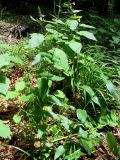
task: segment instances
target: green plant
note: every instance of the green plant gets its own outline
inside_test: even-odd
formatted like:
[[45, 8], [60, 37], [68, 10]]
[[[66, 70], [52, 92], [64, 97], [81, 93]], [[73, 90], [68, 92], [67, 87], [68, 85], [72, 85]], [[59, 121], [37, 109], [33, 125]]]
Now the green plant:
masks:
[[[95, 27], [80, 23], [81, 16], [71, 15], [70, 18], [64, 19], [54, 19], [51, 21], [46, 21], [45, 19], [33, 20], [39, 23], [47, 24], [45, 35], [36, 33], [32, 34], [28, 44], [31, 49], [37, 53], [32, 63], [36, 76], [37, 81], [34, 85], [30, 83], [25, 85], [22, 91], [22, 97], [19, 93], [19, 102], [26, 102], [26, 110], [20, 110], [23, 117], [28, 117], [27, 124], [24, 128], [27, 134], [30, 130], [34, 131], [30, 135], [30, 139], [34, 145], [37, 141], [39, 145], [35, 148], [34, 152], [37, 152], [37, 158], [39, 154], [44, 160], [53, 157], [57, 159], [61, 157], [68, 159], [72, 158], [77, 159], [88, 153], [90, 156], [95, 150], [95, 146], [101, 142], [100, 138], [99, 129], [110, 126], [117, 126], [119, 120], [116, 116], [114, 110], [110, 111], [109, 108], [112, 101], [111, 96], [114, 102], [118, 95], [117, 90], [113, 83], [108, 78], [104, 69], [104, 64], [102, 67], [98, 59], [96, 61], [95, 56], [89, 53], [89, 50], [84, 51], [84, 42], [86, 37], [90, 40], [96, 41], [96, 39], [91, 31]], [[95, 119], [91, 118], [90, 114], [95, 115]], [[71, 106], [72, 97], [74, 102]], [[73, 11], [74, 14], [79, 11]], [[78, 100], [78, 104], [74, 103]], [[109, 116], [105, 117], [106, 113]]]
[[[0, 95], [6, 96], [9, 88], [10, 80], [5, 76], [3, 74], [5, 72], [5, 68], [6, 66], [10, 66], [11, 64], [11, 62], [20, 63], [21, 65], [22, 61], [17, 57], [15, 57], [8, 55], [10, 54], [1, 54], [0, 57], [0, 71], [3, 72], [2, 75], [0, 75]], [[0, 136], [4, 138], [11, 138], [11, 132], [9, 127], [10, 126], [6, 124], [6, 126], [2, 120], [0, 120]]]
[[92, 26], [81, 23], [81, 16], [78, 15], [79, 11], [70, 8], [71, 11], [66, 18], [62, 18], [59, 13], [59, 16], [50, 21], [46, 20], [42, 17], [33, 20], [42, 25], [45, 26], [45, 34], [35, 33], [31, 34], [28, 44], [21, 46], [20, 51], [17, 47], [18, 55], [27, 48], [30, 53], [30, 56], [35, 55], [31, 64], [32, 66], [28, 68], [30, 70], [21, 81], [17, 81], [14, 88], [8, 92], [6, 99], [9, 100], [17, 98], [18, 101], [21, 106], [18, 114], [13, 116], [13, 121], [19, 125], [24, 124], [22, 127], [24, 134], [24, 140], [31, 143], [33, 150], [31, 151], [31, 155], [26, 154], [37, 159], [60, 159], [78, 159], [86, 155], [92, 155], [96, 149], [96, 145], [101, 145], [101, 130], [105, 129], [109, 131], [110, 127], [118, 126], [119, 122], [119, 117], [117, 117], [115, 103], [120, 98], [116, 87], [109, 77], [112, 72], [108, 74], [107, 72], [110, 71], [110, 60], [107, 59], [106, 54], [106, 50], [101, 50], [96, 44], [94, 47], [86, 45], [93, 39], [93, 43], [97, 41], [93, 33], [95, 28]]
[[114, 133], [108, 132], [106, 136], [107, 143], [110, 150], [115, 156], [120, 157], [120, 147], [117, 143], [116, 137], [112, 134]]

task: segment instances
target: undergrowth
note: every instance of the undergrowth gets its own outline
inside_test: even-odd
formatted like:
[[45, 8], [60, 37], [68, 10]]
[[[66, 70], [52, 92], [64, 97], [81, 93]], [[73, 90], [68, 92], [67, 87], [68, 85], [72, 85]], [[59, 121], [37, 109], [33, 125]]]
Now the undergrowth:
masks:
[[[87, 25], [82, 23], [81, 16], [78, 15], [79, 11], [77, 10], [73, 10], [70, 5], [70, 13], [73, 13], [64, 18], [59, 16], [50, 21], [46, 20], [42, 16], [38, 19], [31, 18], [43, 27], [43, 33], [34, 33], [27, 39], [20, 44], [16, 46], [1, 45], [0, 49], [1, 53], [0, 63], [1, 74], [2, 72], [0, 87], [0, 92], [5, 100], [11, 100], [13, 101], [17, 99], [19, 106], [19, 111], [13, 118], [14, 123], [18, 124], [22, 138], [21, 140], [25, 143], [29, 143], [31, 147], [30, 150], [25, 151], [25, 149], [15, 148], [23, 152], [30, 158], [35, 159], [78, 159], [86, 155], [91, 156], [96, 150], [97, 146], [101, 145], [102, 137], [104, 135], [114, 127], [119, 126], [120, 120], [117, 113], [119, 98], [119, 92], [117, 88], [119, 81], [118, 75], [120, 76], [119, 70], [120, 66], [116, 52], [114, 56], [114, 51], [110, 52], [107, 48], [98, 45], [97, 40], [93, 33], [97, 31], [93, 26]], [[21, 67], [25, 70], [24, 75], [21, 80], [17, 81], [14, 86], [8, 90], [10, 81], [3, 75], [7, 75], [8, 65], [12, 70], [13, 62], [18, 64], [17, 68]], [[120, 156], [119, 147], [115, 141], [114, 142], [115, 150], [111, 147], [113, 142], [108, 140], [110, 137], [114, 141], [114, 137], [111, 133], [107, 133], [108, 144], [112, 152], [118, 157]], [[10, 128], [1, 121], [2, 127], [0, 125], [0, 130], [5, 129], [6, 135], [0, 133], [0, 136], [7, 138], [12, 138], [11, 135]], [[93, 41], [91, 45], [90, 41]]]

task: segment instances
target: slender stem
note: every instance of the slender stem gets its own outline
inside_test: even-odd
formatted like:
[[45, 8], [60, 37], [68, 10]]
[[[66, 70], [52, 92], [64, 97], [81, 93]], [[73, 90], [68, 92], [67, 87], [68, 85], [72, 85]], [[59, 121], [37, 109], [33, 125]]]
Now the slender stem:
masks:
[[76, 136], [78, 136], [78, 134], [73, 134], [63, 137], [60, 138], [53, 141], [51, 142], [54, 143], [55, 143], [62, 140]]

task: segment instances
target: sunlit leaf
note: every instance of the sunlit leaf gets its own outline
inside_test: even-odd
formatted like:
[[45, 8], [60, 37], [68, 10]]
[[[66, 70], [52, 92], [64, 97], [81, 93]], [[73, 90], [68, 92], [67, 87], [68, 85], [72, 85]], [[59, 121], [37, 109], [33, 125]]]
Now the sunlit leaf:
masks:
[[9, 88], [10, 81], [7, 77], [3, 76], [0, 76], [0, 94], [4, 95], [5, 97], [7, 93]]
[[78, 26], [85, 28], [95, 29], [95, 27], [91, 26], [92, 25], [81, 24]]
[[1, 119], [0, 121], [0, 137], [7, 138], [9, 138], [10, 140], [11, 136], [11, 132], [9, 126], [10, 125], [4, 124], [4, 123]]
[[69, 46], [74, 52], [79, 54], [82, 48], [82, 44], [78, 42], [74, 41], [70, 41], [68, 44]]
[[23, 81], [17, 81], [15, 85], [15, 90], [19, 92], [25, 89], [25, 82]]
[[88, 31], [81, 31], [76, 33], [79, 34], [81, 36], [83, 36], [89, 39], [96, 41], [96, 39], [93, 33]]
[[21, 116], [17, 115], [14, 115], [13, 117], [13, 121], [16, 123], [20, 123], [21, 119]]
[[66, 72], [68, 72], [69, 68], [68, 58], [67, 57], [65, 53], [65, 52], [58, 48], [55, 48], [50, 51], [51, 52], [53, 53], [53, 59], [54, 65], [57, 69], [62, 70]]
[[34, 65], [38, 64], [41, 60], [41, 54], [37, 54], [34, 58], [33, 62], [32, 60], [32, 65]]
[[76, 113], [79, 120], [83, 123], [86, 121], [87, 117], [88, 116], [86, 111], [81, 109], [77, 109], [77, 112]]
[[82, 152], [81, 152], [80, 148], [79, 150], [77, 150], [74, 152], [66, 156], [65, 157], [66, 160], [76, 160], [80, 158], [80, 157], [86, 155]]
[[8, 99], [6, 100], [13, 99], [19, 96], [20, 93], [16, 91], [8, 91], [7, 96], [4, 98]]
[[54, 159], [56, 160], [57, 159], [65, 153], [65, 149], [63, 145], [60, 145], [56, 150]]
[[33, 48], [37, 47], [43, 43], [44, 39], [44, 35], [42, 34], [35, 33], [31, 34], [31, 39], [29, 41], [29, 45], [32, 49]]
[[47, 96], [47, 101], [55, 105], [59, 106], [63, 106], [63, 103], [56, 97], [52, 95], [48, 95], [50, 96]]
[[90, 95], [91, 99], [95, 94], [91, 87], [86, 85], [83, 85], [82, 88]]
[[77, 29], [75, 28], [77, 28], [79, 23], [78, 22], [77, 20], [67, 20], [67, 26], [73, 31]]

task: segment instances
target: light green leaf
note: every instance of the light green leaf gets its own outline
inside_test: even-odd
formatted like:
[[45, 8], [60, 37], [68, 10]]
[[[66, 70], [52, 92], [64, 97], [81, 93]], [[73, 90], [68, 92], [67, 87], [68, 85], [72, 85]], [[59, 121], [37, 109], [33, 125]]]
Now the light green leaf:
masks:
[[43, 130], [39, 129], [38, 130], [38, 138], [40, 139], [42, 136], [44, 132]]
[[83, 85], [82, 88], [89, 94], [91, 98], [94, 97], [95, 94], [91, 87], [87, 86], [88, 85]]
[[78, 34], [92, 40], [97, 41], [93, 33], [92, 33], [88, 31], [81, 31], [76, 33]]
[[80, 148], [79, 150], [77, 150], [74, 152], [66, 156], [65, 155], [65, 159], [70, 160], [76, 160], [80, 158], [80, 157], [86, 155], [82, 152], [81, 152]]
[[13, 99], [19, 96], [19, 92], [15, 91], [8, 91], [6, 98], [7, 100], [12, 99]]
[[95, 29], [95, 27], [91, 26], [92, 25], [81, 24], [78, 26], [85, 28]]
[[41, 60], [41, 54], [37, 54], [34, 58], [33, 62], [32, 60], [32, 65], [34, 65], [38, 64]]
[[77, 20], [67, 20], [67, 26], [73, 31], [77, 29], [78, 25], [79, 24]]
[[13, 121], [16, 123], [20, 123], [21, 119], [21, 116], [17, 115], [14, 115], [13, 117]]
[[65, 153], [65, 149], [63, 145], [60, 145], [56, 150], [54, 159], [56, 160], [57, 159]]
[[65, 78], [64, 77], [60, 77], [52, 74], [53, 73], [47, 72], [44, 72], [40, 73], [41, 78], [42, 77], [46, 77], [51, 80], [54, 81], [61, 81]]
[[92, 101], [98, 105], [98, 106], [102, 106], [101, 105], [97, 96], [94, 96], [92, 99]]
[[4, 124], [4, 123], [1, 119], [0, 121], [0, 137], [7, 138], [9, 138], [10, 140], [11, 136], [11, 132], [9, 126], [10, 125]]
[[8, 54], [0, 54], [0, 68], [3, 68], [1, 67], [6, 66], [10, 64], [10, 55]]
[[25, 82], [23, 81], [17, 81], [15, 85], [15, 90], [19, 92], [24, 90], [25, 88]]
[[35, 33], [31, 34], [31, 39], [29, 41], [29, 45], [32, 49], [33, 48], [37, 47], [43, 43], [44, 39], [44, 35], [42, 34]]
[[30, 95], [23, 95], [19, 97], [19, 101], [22, 102], [27, 102], [31, 100], [32, 98], [33, 100], [33, 94], [28, 94]]
[[82, 48], [82, 44], [78, 42], [74, 41], [70, 41], [68, 44], [69, 46], [75, 53], [80, 54], [80, 52]]
[[59, 38], [60, 37], [63, 35], [64, 34], [62, 34], [54, 29], [46, 28], [46, 30], [50, 33], [54, 34], [55, 36]]
[[77, 133], [81, 136], [79, 137], [86, 138], [87, 138], [88, 133], [86, 132], [88, 131], [84, 131], [80, 126], [79, 131], [79, 133]]
[[5, 97], [7, 93], [9, 88], [10, 81], [7, 77], [3, 76], [0, 76], [0, 94], [4, 95]]
[[62, 115], [59, 115], [59, 116], [61, 120], [61, 125], [64, 126], [65, 129], [68, 130], [70, 129], [70, 126], [72, 123], [73, 122], [66, 117]]
[[23, 65], [24, 63], [22, 59], [20, 57], [16, 56], [10, 56], [10, 61], [11, 61], [17, 64]]
[[86, 111], [81, 109], [77, 109], [76, 113], [79, 120], [83, 123], [85, 123], [85, 122], [87, 118], [87, 116], [88, 116]]
[[81, 139], [80, 141], [85, 150], [89, 153], [87, 154], [91, 154], [95, 149], [95, 146], [92, 139]]
[[50, 96], [47, 96], [47, 101], [55, 105], [59, 106], [63, 106], [63, 103], [56, 97], [52, 95], [48, 95]]
[[61, 90], [57, 90], [54, 95], [59, 98], [63, 99], [67, 97], [65, 95]]
[[66, 56], [65, 52], [58, 48], [55, 48], [51, 50], [52, 51], [49, 51], [53, 53], [53, 57], [54, 67], [60, 70], [62, 70], [66, 72], [68, 72], [69, 69], [69, 65], [67, 56]]

